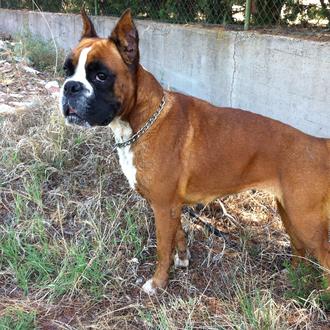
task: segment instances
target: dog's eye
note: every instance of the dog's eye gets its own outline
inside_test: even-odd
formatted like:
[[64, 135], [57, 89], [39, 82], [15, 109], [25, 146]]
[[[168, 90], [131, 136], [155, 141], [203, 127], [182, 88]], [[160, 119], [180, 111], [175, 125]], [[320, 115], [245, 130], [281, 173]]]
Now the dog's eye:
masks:
[[71, 70], [66, 66], [64, 66], [63, 69], [65, 77], [68, 77], [72, 75], [72, 70]]
[[107, 78], [107, 75], [101, 72], [100, 72], [96, 74], [95, 79], [100, 82], [104, 82]]

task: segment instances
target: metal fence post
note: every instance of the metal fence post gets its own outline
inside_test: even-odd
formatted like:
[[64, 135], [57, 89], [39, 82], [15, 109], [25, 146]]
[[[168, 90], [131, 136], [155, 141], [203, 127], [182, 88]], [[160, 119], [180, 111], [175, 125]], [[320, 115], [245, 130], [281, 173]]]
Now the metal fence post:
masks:
[[249, 29], [250, 24], [251, 8], [251, 0], [246, 0], [246, 5], [245, 16], [244, 29], [245, 31]]
[[94, 4], [95, 16], [99, 15], [98, 14], [98, 1], [96, 0], [94, 0]]

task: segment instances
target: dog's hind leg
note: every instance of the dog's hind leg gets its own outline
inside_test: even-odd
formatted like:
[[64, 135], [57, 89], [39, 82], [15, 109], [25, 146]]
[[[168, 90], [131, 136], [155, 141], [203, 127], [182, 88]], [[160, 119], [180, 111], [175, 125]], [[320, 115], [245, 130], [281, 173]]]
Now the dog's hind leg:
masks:
[[181, 223], [180, 223], [176, 233], [175, 242], [176, 240], [176, 253], [174, 257], [174, 263], [175, 267], [187, 267], [189, 266], [190, 254], [188, 247], [187, 249], [186, 237], [185, 233], [182, 227]]
[[330, 292], [330, 243], [327, 241], [323, 240], [322, 244], [316, 249], [313, 252], [313, 253], [323, 268], [324, 277], [326, 278], [327, 282], [327, 290], [329, 290]]
[[325, 277], [327, 280], [327, 288], [330, 292], [330, 235], [329, 230], [330, 230], [329, 226], [330, 220], [328, 217], [326, 222], [320, 220], [320, 225], [318, 230], [318, 234], [315, 240], [316, 242], [316, 246], [313, 250], [312, 252], [315, 257], [316, 257], [320, 264], [323, 268], [323, 272]]
[[[330, 245], [328, 231], [329, 230], [328, 219], [324, 210], [324, 206], [321, 202], [309, 205], [301, 203], [302, 207], [292, 207], [289, 211], [279, 206], [279, 211], [282, 217], [285, 226], [291, 240], [293, 251], [298, 257], [293, 260], [293, 265], [296, 265], [299, 258], [304, 256], [307, 251], [309, 253], [316, 258], [319, 263], [324, 269], [324, 273], [328, 281], [328, 287], [330, 283]], [[319, 200], [323, 201], [325, 199], [321, 198]]]
[[294, 229], [292, 228], [292, 224], [288, 215], [281, 203], [277, 199], [277, 207], [283, 224], [290, 239], [292, 254], [292, 259], [291, 263], [293, 267], [295, 267], [300, 263], [298, 262], [302, 261], [305, 256], [306, 252], [303, 242], [299, 239], [295, 233]]

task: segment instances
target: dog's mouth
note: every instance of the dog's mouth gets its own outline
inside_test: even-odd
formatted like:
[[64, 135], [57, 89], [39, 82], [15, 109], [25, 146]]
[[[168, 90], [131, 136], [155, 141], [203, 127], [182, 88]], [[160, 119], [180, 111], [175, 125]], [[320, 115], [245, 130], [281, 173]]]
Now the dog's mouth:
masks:
[[75, 108], [68, 104], [67, 103], [64, 107], [64, 114], [67, 124], [72, 125], [76, 125], [84, 127], [91, 127], [91, 126], [85, 119], [80, 116]]
[[68, 106], [67, 111], [67, 115], [77, 115], [78, 117], [78, 115], [75, 109], [69, 105]]

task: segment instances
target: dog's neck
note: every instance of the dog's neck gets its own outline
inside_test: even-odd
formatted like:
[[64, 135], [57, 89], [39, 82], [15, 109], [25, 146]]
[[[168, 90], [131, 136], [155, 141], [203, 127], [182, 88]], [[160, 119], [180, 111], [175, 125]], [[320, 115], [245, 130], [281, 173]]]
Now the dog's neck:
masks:
[[134, 108], [128, 113], [127, 120], [134, 133], [145, 124], [145, 123], [152, 115], [158, 108], [161, 102], [163, 95], [163, 88], [151, 73], [146, 70], [140, 65], [139, 66], [136, 77], [137, 81], [137, 89], [136, 102]]

